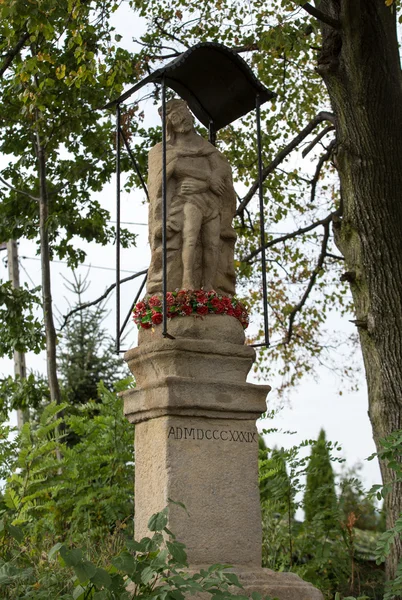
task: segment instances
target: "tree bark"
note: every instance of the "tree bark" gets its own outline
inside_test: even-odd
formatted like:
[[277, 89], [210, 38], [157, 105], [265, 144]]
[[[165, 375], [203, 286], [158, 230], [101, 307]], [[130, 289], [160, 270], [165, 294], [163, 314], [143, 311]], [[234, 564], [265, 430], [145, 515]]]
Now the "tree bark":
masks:
[[56, 346], [57, 342], [56, 334], [53, 317], [51, 287], [50, 264], [49, 239], [48, 232], [48, 199], [46, 179], [46, 165], [45, 150], [41, 142], [39, 134], [36, 135], [36, 149], [38, 161], [38, 167], [40, 191], [39, 205], [40, 223], [40, 238], [43, 306], [46, 340], [47, 364], [47, 372], [51, 401], [55, 401], [59, 405], [61, 402], [61, 398], [57, 372]]
[[[318, 62], [318, 69], [327, 87], [336, 119], [337, 140], [336, 161], [340, 177], [343, 215], [334, 225], [335, 240], [345, 259], [353, 297], [368, 386], [369, 414], [377, 449], [381, 449], [380, 440], [394, 431], [402, 428], [402, 116], [402, 90], [401, 71], [396, 32], [395, 10], [386, 6], [384, 0], [321, 0], [320, 10], [340, 22], [341, 28], [337, 30], [323, 23], [323, 45]], [[392, 491], [385, 500], [387, 527], [391, 528], [402, 511], [402, 484], [395, 483]], [[398, 538], [386, 563], [386, 573], [388, 580], [394, 578], [397, 564], [402, 558], [402, 540]], [[383, 483], [394, 481], [394, 473], [380, 460]]]

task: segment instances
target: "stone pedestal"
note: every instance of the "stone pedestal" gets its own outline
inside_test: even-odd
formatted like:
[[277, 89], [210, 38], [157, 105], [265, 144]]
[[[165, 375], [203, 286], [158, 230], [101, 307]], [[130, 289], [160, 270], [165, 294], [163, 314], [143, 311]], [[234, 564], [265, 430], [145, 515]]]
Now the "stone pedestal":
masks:
[[189, 564], [194, 568], [217, 563], [232, 565], [248, 592], [257, 591], [286, 600], [318, 600], [323, 597], [317, 590], [293, 574], [280, 574], [261, 568], [261, 519], [258, 482], [258, 437], [255, 421], [266, 409], [266, 396], [271, 387], [246, 383], [246, 378], [255, 358], [254, 349], [244, 345], [244, 334], [241, 324], [231, 316], [208, 315], [204, 317], [181, 317], [169, 323], [169, 332], [175, 339], [162, 339], [161, 327], [140, 332], [138, 348], [126, 352], [125, 359], [136, 378], [137, 388], [124, 392], [125, 414], [135, 425], [135, 532], [137, 540], [148, 534], [147, 523], [152, 514], [163, 509], [170, 499], [185, 504], [188, 513], [174, 504], [169, 511], [169, 527], [186, 546]]

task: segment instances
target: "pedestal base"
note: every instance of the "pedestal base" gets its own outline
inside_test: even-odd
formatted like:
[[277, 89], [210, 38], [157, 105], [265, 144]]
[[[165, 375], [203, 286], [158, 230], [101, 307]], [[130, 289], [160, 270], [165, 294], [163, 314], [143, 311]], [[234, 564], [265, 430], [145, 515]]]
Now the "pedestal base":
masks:
[[241, 593], [250, 597], [253, 592], [259, 592], [263, 597], [267, 596], [281, 600], [323, 600], [323, 594], [311, 584], [302, 580], [298, 575], [288, 572], [275, 572], [269, 569], [259, 568], [250, 568], [238, 566], [230, 570], [236, 574], [244, 589], [236, 592], [237, 588], [233, 588], [233, 593]]
[[253, 591], [281, 600], [322, 600], [321, 592], [292, 573], [277, 573], [261, 567], [261, 519], [258, 480], [258, 433], [254, 422], [266, 409], [266, 396], [271, 387], [247, 383], [246, 378], [255, 358], [254, 348], [244, 345], [244, 333], [239, 321], [227, 315], [208, 315], [204, 318], [183, 316], [169, 323], [169, 332], [172, 338], [164, 339], [160, 329], [141, 331], [139, 347], [126, 352], [125, 359], [136, 377], [137, 387], [123, 393], [126, 417], [136, 425], [135, 442], [135, 530], [137, 539], [148, 535], [147, 524], [152, 514], [165, 508], [170, 499], [185, 504], [187, 512], [174, 505], [170, 507], [168, 527], [185, 546], [192, 572], [197, 571], [204, 565], [219, 564], [232, 565], [246, 592], [234, 588], [233, 593], [252, 595]]

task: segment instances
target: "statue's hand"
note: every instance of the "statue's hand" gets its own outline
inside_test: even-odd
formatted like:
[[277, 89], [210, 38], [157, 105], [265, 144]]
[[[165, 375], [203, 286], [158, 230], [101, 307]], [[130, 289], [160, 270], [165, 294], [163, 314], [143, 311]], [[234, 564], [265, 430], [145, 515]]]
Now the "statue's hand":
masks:
[[225, 192], [226, 186], [225, 181], [221, 178], [211, 178], [211, 182], [210, 186], [212, 191], [217, 195], [221, 196]]
[[180, 189], [180, 193], [184, 195], [189, 195], [207, 190], [206, 185], [204, 182], [194, 179], [184, 179], [181, 185]]

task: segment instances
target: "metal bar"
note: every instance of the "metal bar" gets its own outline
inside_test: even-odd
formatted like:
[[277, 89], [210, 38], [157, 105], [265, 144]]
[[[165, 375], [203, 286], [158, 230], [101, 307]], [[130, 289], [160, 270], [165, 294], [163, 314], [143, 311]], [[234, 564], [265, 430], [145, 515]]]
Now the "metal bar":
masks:
[[141, 184], [142, 187], [146, 195], [148, 202], [149, 200], [149, 196], [147, 187], [141, 173], [139, 169], [138, 163], [136, 161], [132, 151], [121, 127], [120, 128], [120, 133], [123, 140], [126, 148], [138, 177], [139, 177]]
[[120, 178], [120, 104], [117, 104], [116, 109], [116, 353], [119, 354], [120, 348], [120, 218], [121, 206], [120, 189], [121, 185]]
[[260, 242], [262, 250], [261, 256], [262, 276], [263, 297], [264, 309], [264, 331], [265, 345], [269, 347], [268, 306], [266, 272], [266, 260], [265, 237], [264, 201], [263, 196], [263, 175], [262, 152], [260, 103], [261, 104], [259, 93], [256, 96], [256, 114], [257, 136], [258, 166], [258, 175], [259, 179], [258, 183], [259, 197], [260, 221]]
[[147, 272], [141, 284], [133, 302], [129, 311], [122, 326], [120, 330], [120, 337], [121, 337], [127, 324], [135, 305], [138, 301], [146, 282], [147, 278]]
[[167, 301], [166, 297], [167, 291], [167, 190], [166, 167], [166, 92], [166, 85], [165, 78], [163, 75], [161, 83], [162, 117], [162, 289], [163, 299], [162, 297], [163, 329], [162, 334], [165, 338], [167, 335]]
[[212, 145], [216, 146], [216, 132], [214, 128], [214, 124], [212, 120], [210, 120], [209, 123], [209, 141]]

